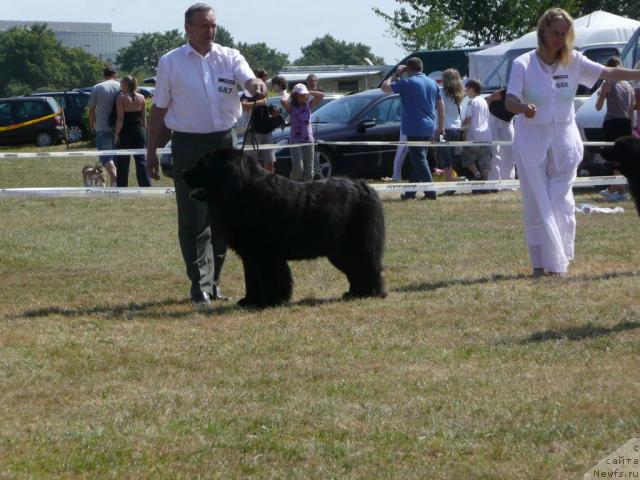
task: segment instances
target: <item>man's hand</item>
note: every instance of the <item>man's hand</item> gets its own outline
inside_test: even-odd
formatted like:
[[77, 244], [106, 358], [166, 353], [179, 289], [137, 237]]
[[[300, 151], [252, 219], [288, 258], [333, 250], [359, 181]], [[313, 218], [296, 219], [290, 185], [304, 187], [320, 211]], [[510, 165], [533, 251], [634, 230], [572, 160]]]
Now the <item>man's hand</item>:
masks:
[[397, 77], [401, 77], [403, 73], [407, 70], [407, 66], [405, 65], [399, 65], [396, 69], [395, 74]]
[[155, 150], [147, 150], [146, 166], [148, 175], [155, 180], [160, 180], [159, 167], [159, 162], [157, 154]]
[[254, 78], [247, 81], [244, 86], [246, 90], [250, 93], [253, 98], [257, 100], [260, 99], [265, 98], [267, 93], [267, 87], [265, 83], [261, 79], [257, 78]]

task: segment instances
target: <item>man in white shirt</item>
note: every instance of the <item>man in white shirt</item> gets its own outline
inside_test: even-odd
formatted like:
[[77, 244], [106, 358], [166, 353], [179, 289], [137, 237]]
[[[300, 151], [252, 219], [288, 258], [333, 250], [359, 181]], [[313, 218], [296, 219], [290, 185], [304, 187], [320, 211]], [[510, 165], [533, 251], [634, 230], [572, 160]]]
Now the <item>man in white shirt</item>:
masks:
[[162, 56], [159, 62], [152, 108], [150, 114], [147, 153], [147, 167], [151, 178], [159, 179], [159, 164], [156, 149], [172, 139], [173, 170], [178, 213], [178, 235], [188, 277], [191, 281], [191, 299], [194, 304], [207, 305], [211, 300], [224, 298], [219, 289], [220, 276], [227, 248], [227, 242], [219, 228], [210, 228], [217, 223], [214, 215], [210, 217], [207, 203], [189, 198], [190, 189], [182, 178], [182, 171], [191, 168], [203, 153], [218, 148], [234, 148], [236, 142], [233, 127], [241, 114], [238, 83], [254, 96], [264, 96], [267, 90], [264, 82], [256, 78], [243, 56], [237, 51], [214, 43], [217, 25], [214, 10], [208, 5], [198, 2], [185, 11], [185, 29], [189, 43]]
[[[466, 131], [465, 140], [475, 142], [491, 142], [491, 133], [488, 122], [489, 118], [489, 111], [487, 103], [480, 95], [482, 90], [482, 86], [480, 82], [474, 79], [467, 81], [466, 88], [466, 93], [470, 100], [465, 110], [465, 118], [462, 124]], [[469, 170], [477, 180], [486, 180], [491, 167], [491, 147], [486, 146], [468, 147], [463, 149], [462, 158], [463, 166]]]

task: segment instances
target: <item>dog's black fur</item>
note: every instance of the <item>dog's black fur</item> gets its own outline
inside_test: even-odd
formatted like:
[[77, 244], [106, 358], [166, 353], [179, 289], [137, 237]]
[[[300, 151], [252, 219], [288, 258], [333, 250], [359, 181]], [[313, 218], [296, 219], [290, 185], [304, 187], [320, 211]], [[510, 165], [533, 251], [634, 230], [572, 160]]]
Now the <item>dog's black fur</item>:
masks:
[[239, 305], [265, 307], [290, 301], [293, 282], [287, 260], [309, 259], [326, 256], [332, 264], [346, 275], [350, 286], [346, 297], [386, 297], [382, 271], [382, 264], [385, 235], [383, 208], [377, 193], [363, 181], [356, 181], [345, 178], [333, 178], [325, 181], [297, 182], [281, 176], [267, 173], [255, 160], [245, 156], [239, 150], [217, 150], [209, 153], [200, 158], [194, 168], [184, 172], [184, 179], [194, 190], [191, 196], [209, 202], [212, 218], [217, 218], [212, 228], [222, 228], [230, 246], [241, 257], [244, 268], [246, 293]]
[[614, 146], [603, 149], [602, 156], [613, 168], [623, 174], [627, 179], [631, 195], [634, 200], [639, 216], [640, 214], [640, 139], [629, 136], [619, 138], [615, 143]]

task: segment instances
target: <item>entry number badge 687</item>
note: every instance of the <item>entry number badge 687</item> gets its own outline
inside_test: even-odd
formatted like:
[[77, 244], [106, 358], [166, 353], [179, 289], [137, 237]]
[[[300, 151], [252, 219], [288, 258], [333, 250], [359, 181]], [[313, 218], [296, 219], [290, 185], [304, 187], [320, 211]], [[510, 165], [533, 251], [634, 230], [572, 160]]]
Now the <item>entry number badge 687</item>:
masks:
[[235, 81], [220, 77], [218, 79], [219, 86], [218, 88], [218, 92], [226, 94], [230, 94], [232, 92], [235, 85]]

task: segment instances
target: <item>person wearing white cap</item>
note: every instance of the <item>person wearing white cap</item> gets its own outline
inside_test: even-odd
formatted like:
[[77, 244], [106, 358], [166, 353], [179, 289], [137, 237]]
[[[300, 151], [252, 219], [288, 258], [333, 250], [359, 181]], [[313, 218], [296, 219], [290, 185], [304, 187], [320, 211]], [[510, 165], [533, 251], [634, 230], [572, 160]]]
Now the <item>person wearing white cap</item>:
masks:
[[[324, 97], [324, 93], [317, 91], [309, 91], [304, 84], [300, 83], [294, 86], [288, 99], [282, 99], [281, 103], [290, 115], [290, 136], [289, 140], [290, 144], [305, 143], [313, 143], [314, 139], [311, 121], [311, 112], [314, 107], [321, 102]], [[292, 167], [290, 179], [301, 181], [307, 181], [313, 178], [314, 149], [313, 145], [305, 145], [304, 147], [290, 148]]]
[[640, 71], [606, 66], [591, 61], [573, 48], [574, 34], [573, 22], [569, 14], [560, 8], [553, 8], [546, 11], [539, 20], [537, 30], [538, 48], [522, 55], [514, 60], [507, 91], [506, 108], [516, 114], [514, 139], [513, 150], [520, 179], [525, 231], [534, 276], [548, 275], [567, 276], [569, 262], [574, 259], [575, 219], [575, 204], [572, 189], [578, 166], [582, 159], [584, 147], [575, 122], [574, 97], [579, 84], [591, 87], [598, 79], [611, 80], [640, 80]]

